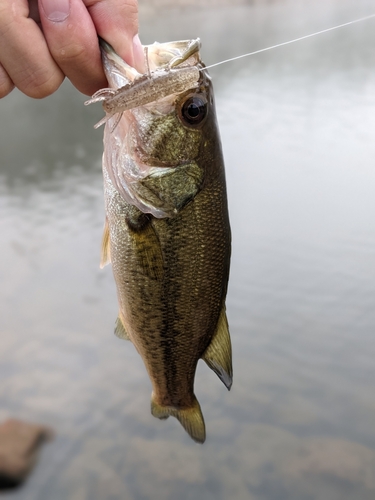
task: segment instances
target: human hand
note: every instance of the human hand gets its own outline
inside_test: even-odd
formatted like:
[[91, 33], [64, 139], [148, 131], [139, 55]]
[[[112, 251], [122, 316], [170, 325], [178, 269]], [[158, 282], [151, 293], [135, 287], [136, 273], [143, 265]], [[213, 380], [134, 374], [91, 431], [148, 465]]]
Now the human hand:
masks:
[[107, 85], [102, 66], [98, 39], [98, 35], [111, 44], [119, 55], [130, 65], [142, 69], [143, 63], [143, 51], [138, 36], [138, 9], [137, 0], [0, 0], [0, 98], [4, 97], [15, 87], [30, 97], [41, 98], [54, 93], [67, 76], [78, 90], [90, 96], [97, 90]]

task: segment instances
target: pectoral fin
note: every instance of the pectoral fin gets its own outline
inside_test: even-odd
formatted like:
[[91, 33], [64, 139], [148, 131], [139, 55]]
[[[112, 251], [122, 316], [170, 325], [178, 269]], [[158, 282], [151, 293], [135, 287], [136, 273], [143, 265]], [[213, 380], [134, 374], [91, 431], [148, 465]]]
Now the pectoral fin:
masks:
[[232, 369], [232, 354], [230, 337], [226, 315], [225, 306], [223, 306], [215, 333], [210, 344], [207, 348], [202, 357], [202, 358], [207, 364], [218, 376], [227, 388], [229, 391], [232, 385], [233, 370]]
[[130, 340], [130, 338], [126, 331], [120, 316], [119, 315], [115, 323], [115, 328], [114, 332], [117, 337], [124, 340]]
[[107, 219], [106, 219], [102, 238], [101, 251], [101, 256], [100, 267], [101, 269], [111, 262], [110, 253], [110, 243], [109, 228]]
[[154, 393], [151, 400], [151, 412], [154, 417], [161, 419], [166, 419], [170, 416], [177, 418], [183, 427], [193, 440], [199, 443], [203, 443], [206, 437], [205, 430], [205, 425], [200, 406], [196, 398], [194, 396], [194, 401], [192, 406], [188, 408], [178, 408], [167, 406], [163, 406], [157, 403], [154, 398]]

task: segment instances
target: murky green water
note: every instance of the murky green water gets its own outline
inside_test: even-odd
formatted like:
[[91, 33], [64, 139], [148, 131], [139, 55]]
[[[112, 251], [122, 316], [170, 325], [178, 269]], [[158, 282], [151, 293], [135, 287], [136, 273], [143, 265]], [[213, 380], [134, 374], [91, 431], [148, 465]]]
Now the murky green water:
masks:
[[[16, 500], [175, 500], [243, 500], [369, 500], [375, 497], [375, 140], [375, 25], [373, 20], [234, 63], [212, 69], [226, 165], [234, 245], [228, 307], [234, 351], [235, 382], [230, 394], [202, 362], [196, 378], [196, 392], [204, 413], [208, 434], [205, 446], [194, 445], [175, 419], [160, 423], [149, 412], [150, 383], [140, 359], [131, 344], [119, 341], [112, 333], [117, 310], [115, 289], [110, 269], [99, 270], [99, 251], [103, 220], [101, 165], [102, 133], [91, 127], [102, 115], [101, 108], [83, 108], [84, 98], [67, 83], [52, 97], [35, 102], [15, 92], [0, 102], [0, 332], [0, 418], [14, 416], [51, 425], [57, 432], [56, 440], [44, 448], [39, 464], [23, 489], [4, 497]], [[208, 63], [294, 38], [375, 12], [375, 2], [362, 0], [295, 1], [290, 0], [230, 8], [142, 9], [140, 34], [144, 43], [201, 36], [204, 60]]]

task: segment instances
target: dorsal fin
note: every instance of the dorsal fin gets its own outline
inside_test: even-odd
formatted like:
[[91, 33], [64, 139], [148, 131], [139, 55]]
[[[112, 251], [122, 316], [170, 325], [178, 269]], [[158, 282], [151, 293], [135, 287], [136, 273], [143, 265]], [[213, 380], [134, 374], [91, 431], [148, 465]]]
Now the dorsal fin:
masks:
[[110, 253], [110, 242], [109, 227], [108, 222], [106, 217], [103, 233], [101, 247], [101, 256], [100, 267], [101, 269], [111, 262]]
[[233, 372], [232, 365], [232, 355], [231, 342], [226, 315], [225, 304], [221, 311], [216, 330], [210, 344], [209, 345], [203, 355], [202, 358], [207, 364], [218, 376], [227, 388], [229, 391], [232, 385]]

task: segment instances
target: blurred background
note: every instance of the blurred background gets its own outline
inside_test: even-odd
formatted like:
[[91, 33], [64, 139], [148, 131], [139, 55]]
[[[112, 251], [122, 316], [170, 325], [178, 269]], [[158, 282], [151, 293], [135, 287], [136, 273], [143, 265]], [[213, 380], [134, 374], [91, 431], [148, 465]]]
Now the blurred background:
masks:
[[[10, 416], [50, 425], [58, 436], [43, 449], [38, 465], [24, 487], [2, 497], [17, 500], [173, 500], [287, 500], [372, 500], [375, 495], [375, 252], [375, 19], [211, 69], [225, 157], [233, 238], [233, 257], [227, 304], [234, 354], [234, 384], [230, 393], [203, 363], [199, 363], [195, 390], [207, 423], [207, 441], [202, 447], [193, 443], [174, 418], [162, 423], [150, 416], [150, 383], [141, 360], [130, 343], [120, 341], [112, 333], [118, 305], [110, 267], [99, 270], [100, 244], [104, 218], [101, 169], [102, 131], [92, 127], [102, 116], [101, 106], [83, 107], [85, 98], [66, 81], [55, 95], [37, 102], [15, 91], [0, 101], [1, 130], [0, 139], [0, 421]], [[375, 13], [374, 0], [174, 1], [140, 1], [140, 36], [143, 43], [201, 37], [203, 61], [210, 64]]]

